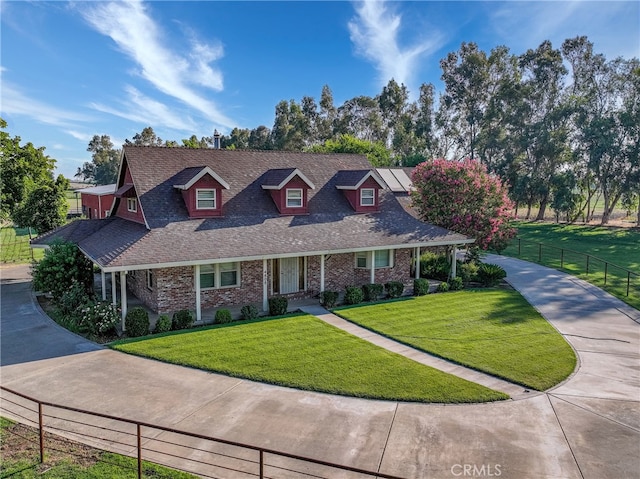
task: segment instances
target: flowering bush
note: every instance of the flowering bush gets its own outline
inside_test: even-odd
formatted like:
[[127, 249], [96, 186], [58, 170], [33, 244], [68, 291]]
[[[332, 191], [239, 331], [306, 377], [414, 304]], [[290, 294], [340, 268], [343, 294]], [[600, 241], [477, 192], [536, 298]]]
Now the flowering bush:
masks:
[[421, 163], [416, 167], [412, 175], [413, 188], [412, 203], [424, 221], [449, 229], [476, 239], [476, 244], [482, 249], [492, 248], [500, 251], [508, 245], [509, 240], [515, 236], [515, 229], [508, 224], [512, 218], [511, 212], [513, 204], [507, 195], [507, 190], [498, 177], [490, 174], [484, 165], [477, 161], [467, 159], [461, 162], [441, 159]]
[[108, 333], [114, 330], [120, 319], [120, 310], [114, 305], [105, 301], [100, 301], [88, 305], [81, 308], [78, 320], [78, 325], [81, 332], [93, 336]]

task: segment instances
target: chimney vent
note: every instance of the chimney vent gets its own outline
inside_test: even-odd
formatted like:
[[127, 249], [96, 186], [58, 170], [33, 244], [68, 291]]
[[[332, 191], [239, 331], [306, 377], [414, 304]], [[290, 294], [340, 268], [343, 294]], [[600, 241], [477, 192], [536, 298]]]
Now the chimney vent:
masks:
[[213, 148], [216, 149], [220, 149], [221, 147], [221, 137], [220, 133], [216, 130], [214, 130], [213, 139]]

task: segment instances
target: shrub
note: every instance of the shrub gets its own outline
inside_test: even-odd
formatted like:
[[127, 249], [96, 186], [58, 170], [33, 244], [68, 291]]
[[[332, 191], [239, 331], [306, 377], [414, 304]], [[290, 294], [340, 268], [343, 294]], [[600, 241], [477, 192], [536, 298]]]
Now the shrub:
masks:
[[241, 308], [241, 316], [243, 320], [250, 320], [258, 318], [259, 314], [259, 310], [258, 309], [255, 305], [249, 304], [250, 305], [246, 305]]
[[464, 284], [468, 285], [471, 282], [478, 281], [477, 275], [479, 267], [477, 263], [473, 262], [468, 262], [460, 265], [460, 267], [458, 270], [460, 276]]
[[215, 323], [218, 324], [223, 324], [232, 322], [232, 317], [231, 312], [227, 309], [223, 309], [216, 310], [215, 319]]
[[364, 294], [362, 288], [355, 286], [348, 286], [345, 291], [344, 302], [347, 305], [353, 305], [358, 304], [362, 302], [364, 298]]
[[375, 301], [379, 299], [384, 290], [383, 284], [375, 283], [367, 284], [362, 286], [363, 295], [364, 301]]
[[91, 304], [92, 300], [85, 287], [76, 281], [74, 280], [68, 290], [64, 292], [57, 302], [57, 309], [59, 313], [64, 316], [75, 316], [80, 308]]
[[269, 316], [278, 316], [286, 314], [288, 309], [288, 298], [281, 296], [276, 296], [268, 299], [269, 307]]
[[449, 275], [451, 265], [449, 260], [445, 254], [437, 254], [430, 252], [424, 252], [420, 258], [420, 276], [424, 278], [430, 278], [442, 281], [446, 281]]
[[150, 323], [147, 311], [140, 307], [135, 307], [127, 312], [125, 319], [125, 326], [126, 332], [129, 337], [137, 337], [149, 334]]
[[478, 279], [483, 285], [488, 286], [493, 286], [497, 284], [506, 277], [506, 272], [501, 266], [494, 264], [484, 263], [479, 266], [478, 271]]
[[463, 281], [461, 277], [457, 277], [450, 279], [448, 283], [449, 285], [449, 289], [453, 291], [455, 291], [463, 289]]
[[[104, 301], [97, 302], [88, 304], [81, 308], [78, 320], [78, 324], [80, 331], [92, 336], [109, 333], [115, 331], [116, 326], [120, 320], [120, 313], [118, 308], [110, 302]], [[148, 316], [147, 318], [147, 333], [148, 331]]]
[[172, 323], [171, 330], [177, 330], [188, 329], [193, 325], [194, 319], [192, 313], [188, 310], [181, 310], [174, 313], [172, 319]]
[[450, 288], [449, 283], [445, 282], [441, 282], [438, 286], [436, 290], [438, 292], [445, 292], [449, 291]]
[[320, 293], [320, 301], [323, 306], [328, 309], [332, 308], [336, 305], [339, 295], [339, 293], [335, 291], [324, 291]]
[[155, 326], [154, 333], [162, 333], [170, 331], [172, 327], [172, 322], [168, 315], [160, 315], [157, 320]]
[[414, 279], [414, 296], [420, 296], [428, 294], [429, 290], [429, 281], [423, 278], [416, 278], [418, 279]]
[[404, 283], [397, 281], [390, 281], [385, 284], [385, 288], [387, 293], [390, 298], [398, 298], [403, 294], [404, 290]]

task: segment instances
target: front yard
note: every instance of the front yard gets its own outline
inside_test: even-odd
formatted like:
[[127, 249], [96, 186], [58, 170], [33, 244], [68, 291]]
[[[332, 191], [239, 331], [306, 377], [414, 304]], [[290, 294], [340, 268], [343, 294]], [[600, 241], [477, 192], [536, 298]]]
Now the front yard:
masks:
[[545, 390], [559, 383], [572, 373], [576, 365], [576, 357], [572, 348], [557, 331], [516, 291], [504, 289], [469, 290], [424, 296], [407, 300], [356, 307], [339, 308], [335, 313], [355, 323], [418, 349], [537, 390]]
[[301, 314], [292, 316], [219, 325], [196, 330], [167, 333], [143, 339], [125, 340], [113, 343], [111, 347], [121, 351], [168, 362], [262, 382], [308, 390], [365, 398], [425, 402], [452, 403], [482, 402], [507, 399], [506, 395], [423, 365], [383, 349], [327, 324], [311, 315]]

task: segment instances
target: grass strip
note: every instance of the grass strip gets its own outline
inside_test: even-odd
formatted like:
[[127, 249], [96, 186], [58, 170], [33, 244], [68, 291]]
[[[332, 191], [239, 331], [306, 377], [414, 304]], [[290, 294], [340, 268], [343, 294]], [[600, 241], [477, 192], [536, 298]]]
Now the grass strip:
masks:
[[401, 301], [388, 302], [362, 306], [338, 308], [333, 312], [357, 324], [418, 349], [536, 390], [545, 390], [559, 383], [572, 373], [576, 365], [576, 357], [572, 348], [551, 324], [546, 321], [517, 291], [501, 289], [470, 290], [428, 295]]
[[142, 339], [118, 341], [111, 345], [114, 349], [167, 362], [262, 382], [301, 389], [342, 395], [376, 399], [444, 403], [468, 403], [501, 400], [509, 397], [504, 394], [423, 365], [351, 335], [310, 315], [300, 315], [218, 325], [194, 331], [167, 333]]

